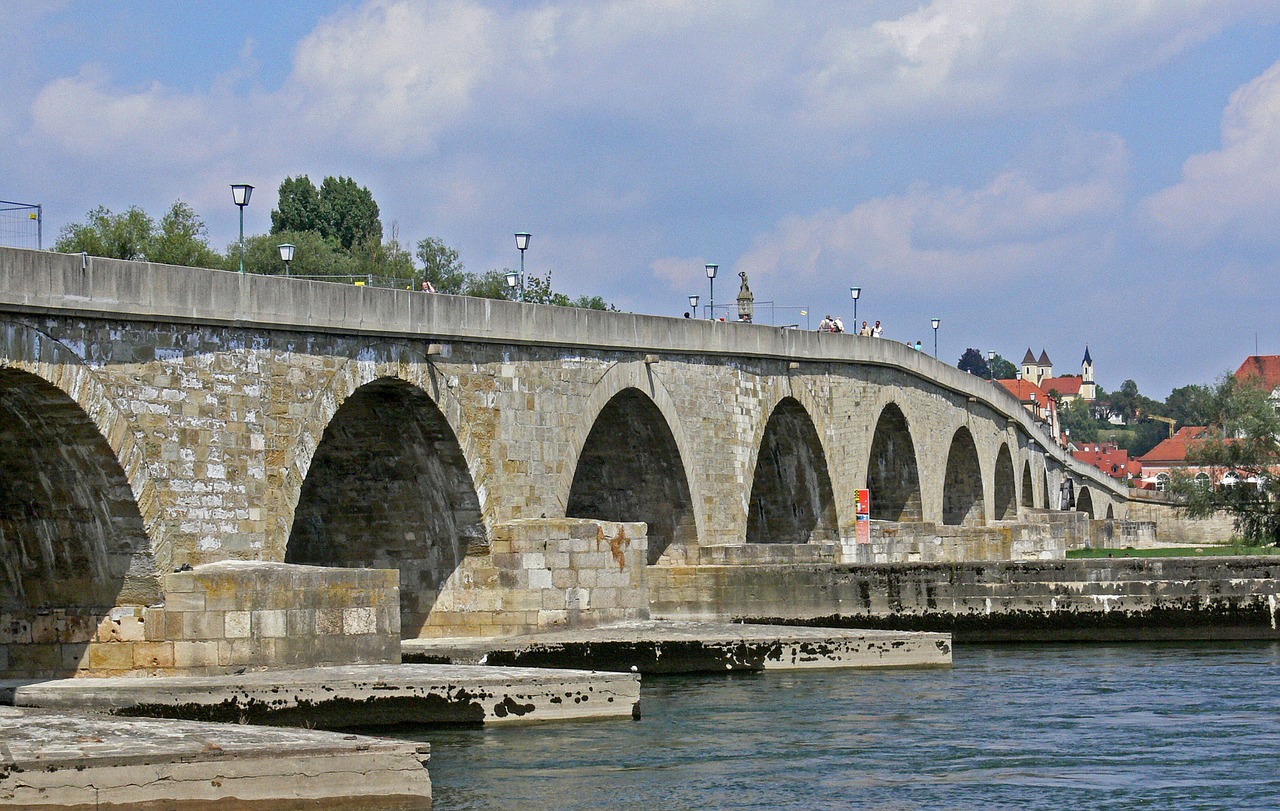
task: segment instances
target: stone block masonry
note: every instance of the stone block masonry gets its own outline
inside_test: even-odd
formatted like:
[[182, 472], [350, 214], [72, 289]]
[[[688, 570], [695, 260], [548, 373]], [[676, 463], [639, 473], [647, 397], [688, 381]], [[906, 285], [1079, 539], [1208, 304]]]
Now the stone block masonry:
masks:
[[1280, 607], [1280, 561], [1264, 557], [1212, 557], [1204, 558], [1138, 558], [839, 566], [736, 566], [652, 567], [649, 573], [654, 618], [737, 621], [951, 632], [957, 641], [1017, 641], [1278, 638], [1277, 611]]
[[509, 636], [556, 629], [583, 628], [648, 617], [647, 542], [644, 524], [561, 518], [557, 519], [520, 519], [495, 526], [489, 555], [468, 557], [441, 593], [420, 638]]
[[0, 671], [10, 678], [46, 678], [63, 675], [97, 676], [182, 674], [197, 675], [320, 664], [378, 664], [399, 662], [400, 624], [398, 574], [395, 570], [355, 570], [227, 560], [164, 576], [165, 602], [152, 606], [116, 606], [98, 613], [88, 609], [47, 609], [0, 613]]

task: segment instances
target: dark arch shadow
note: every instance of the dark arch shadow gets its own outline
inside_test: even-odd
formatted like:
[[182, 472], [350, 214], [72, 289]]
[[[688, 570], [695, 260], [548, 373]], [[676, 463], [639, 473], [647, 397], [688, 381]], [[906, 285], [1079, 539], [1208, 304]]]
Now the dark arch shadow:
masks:
[[796, 544], [836, 540], [838, 533], [833, 491], [824, 451], [811, 418], [797, 399], [786, 397], [777, 404], [766, 425], [757, 457], [748, 509], [746, 541], [750, 543], [775, 543]]
[[0, 614], [7, 616], [12, 629], [30, 628], [38, 615], [47, 627], [33, 644], [7, 644], [7, 664], [0, 672], [16, 677], [53, 677], [74, 674], [97, 627], [116, 605], [151, 605], [162, 598], [150, 542], [127, 476], [107, 441], [84, 409], [58, 388], [33, 374], [13, 369], [0, 369]]
[[875, 520], [902, 522], [917, 522], [923, 520], [922, 503], [915, 448], [905, 416], [896, 404], [890, 403], [884, 407], [876, 425], [868, 463], [867, 486], [870, 493], [870, 517]]
[[1114, 505], [1109, 503], [1107, 507], [1106, 515], [1106, 519], [1114, 519]]
[[690, 492], [677, 443], [660, 410], [647, 395], [635, 388], [626, 388], [614, 395], [597, 416], [577, 461], [566, 507], [566, 517], [629, 522], [642, 521], [648, 523], [648, 563], [655, 564], [672, 544], [686, 545], [696, 542], [696, 529]]
[[360, 568], [400, 569], [402, 634], [411, 638], [420, 634], [445, 583], [464, 558], [470, 545], [486, 538], [479, 500], [459, 441], [438, 407], [423, 390], [396, 378], [380, 378], [359, 388], [340, 406], [324, 432], [302, 486], [285, 555], [287, 563]]
[[1022, 480], [1022, 490], [1021, 505], [1028, 508], [1034, 508], [1034, 488], [1030, 462], [1028, 460], [1024, 465]]
[[985, 521], [981, 471], [976, 445], [970, 432], [966, 427], [960, 427], [954, 434], [948, 455], [943, 490], [943, 524], [948, 525], [979, 524]]
[[1016, 502], [1015, 475], [1010, 451], [1007, 444], [1002, 444], [997, 455], [994, 473], [994, 502], [993, 507], [995, 520], [1008, 520], [1016, 518]]
[[1090, 519], [1096, 518], [1095, 517], [1091, 494], [1087, 487], [1081, 487], [1076, 502], [1076, 510], [1087, 514]]
[[1047, 473], [1047, 468], [1042, 475], [1043, 481], [1043, 509], [1051, 509], [1050, 505], [1049, 484]]

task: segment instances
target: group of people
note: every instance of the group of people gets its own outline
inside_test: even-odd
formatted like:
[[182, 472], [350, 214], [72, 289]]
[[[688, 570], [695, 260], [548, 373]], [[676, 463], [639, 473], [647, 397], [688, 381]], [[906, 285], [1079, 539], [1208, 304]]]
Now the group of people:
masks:
[[[818, 328], [818, 332], [842, 333], [846, 332], [842, 321], [838, 315], [834, 319], [831, 315], [825, 315]], [[864, 337], [882, 337], [882, 328], [880, 320], [875, 322], [874, 326], [869, 326], [868, 321], [863, 321], [862, 325], [857, 334]]]

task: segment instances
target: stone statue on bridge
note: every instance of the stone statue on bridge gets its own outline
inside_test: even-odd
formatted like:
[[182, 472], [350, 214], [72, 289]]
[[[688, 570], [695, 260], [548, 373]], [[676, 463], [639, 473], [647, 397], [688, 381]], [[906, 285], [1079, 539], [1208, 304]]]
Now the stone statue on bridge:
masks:
[[737, 298], [737, 303], [739, 320], [746, 323], [751, 323], [753, 319], [754, 303], [754, 295], [749, 287], [747, 274], [744, 272], [740, 272], [741, 283], [739, 292]]

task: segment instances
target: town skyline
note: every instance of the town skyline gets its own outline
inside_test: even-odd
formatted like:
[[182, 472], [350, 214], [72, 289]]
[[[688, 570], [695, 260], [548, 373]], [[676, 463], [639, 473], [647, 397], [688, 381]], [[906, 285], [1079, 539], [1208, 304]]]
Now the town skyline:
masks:
[[867, 5], [754, 3], [729, 10], [692, 3], [314, 3], [303, 10], [240, 4], [188, 8], [150, 1], [115, 10], [76, 1], [0, 8], [0, 41], [12, 58], [0, 105], [2, 197], [45, 206], [45, 247], [92, 208], [140, 206], [156, 216], [182, 198], [208, 223], [212, 246], [224, 251], [238, 231], [228, 184], [245, 181], [258, 187], [245, 215], [246, 234], [267, 232], [276, 189], [285, 176], [347, 175], [372, 189], [388, 236], [397, 225], [402, 243], [438, 236], [476, 273], [519, 264], [512, 232], [530, 231], [529, 273], [552, 272], [565, 293], [602, 296], [624, 310], [680, 316], [690, 294], [709, 295], [704, 263], [719, 263], [716, 303], [730, 303], [744, 270], [758, 299], [807, 310], [813, 327], [828, 311], [854, 321], [849, 286], [862, 288], [857, 319], [883, 320], [888, 338], [931, 345], [930, 318], [940, 317], [939, 358], [953, 365], [970, 345], [1017, 362], [1025, 348], [1047, 348], [1059, 369], [1071, 374], [1088, 344], [1105, 390], [1133, 378], [1144, 393], [1161, 399], [1177, 386], [1212, 382], [1251, 354], [1280, 352], [1268, 302], [1280, 293], [1272, 222], [1280, 211], [1280, 11], [1263, 2], [1051, 6], [940, 1]]

